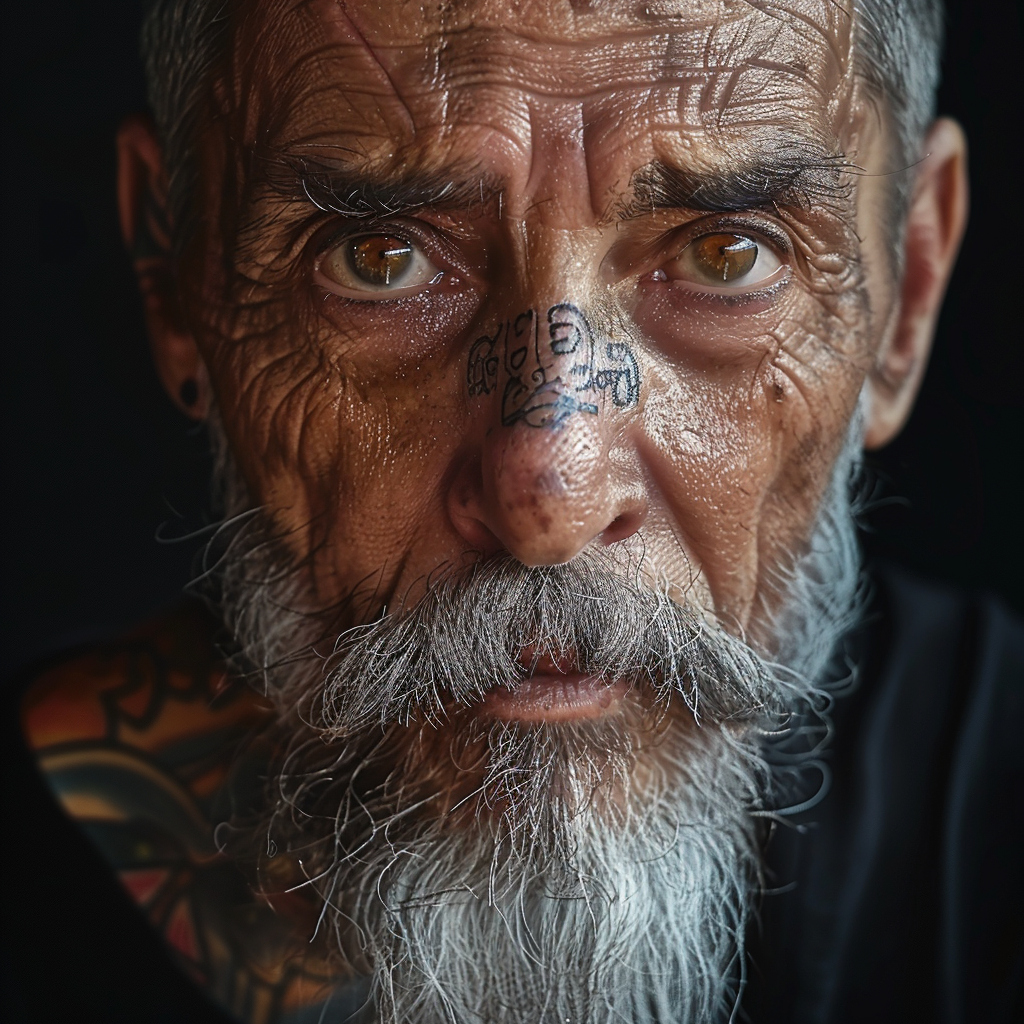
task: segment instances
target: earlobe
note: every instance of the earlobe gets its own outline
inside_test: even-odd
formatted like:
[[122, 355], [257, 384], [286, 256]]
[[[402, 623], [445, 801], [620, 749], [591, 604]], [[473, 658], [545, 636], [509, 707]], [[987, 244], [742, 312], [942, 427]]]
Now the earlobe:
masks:
[[132, 116], [123, 122], [117, 136], [118, 174], [118, 204], [123, 239], [131, 257], [143, 300], [144, 316], [157, 369], [167, 394], [185, 414], [197, 420], [205, 418], [209, 407], [209, 389], [204, 364], [191, 332], [186, 327], [179, 299], [172, 246], [172, 231], [167, 214], [167, 179], [160, 146], [151, 121], [143, 116]]
[[866, 448], [881, 448], [895, 437], [908, 418], [924, 374], [942, 301], [966, 223], [967, 203], [966, 143], [960, 126], [950, 119], [940, 119], [932, 126], [925, 144], [925, 156], [920, 165], [906, 220], [903, 247], [903, 271], [895, 320], [879, 351], [867, 383], [871, 400], [864, 442]]

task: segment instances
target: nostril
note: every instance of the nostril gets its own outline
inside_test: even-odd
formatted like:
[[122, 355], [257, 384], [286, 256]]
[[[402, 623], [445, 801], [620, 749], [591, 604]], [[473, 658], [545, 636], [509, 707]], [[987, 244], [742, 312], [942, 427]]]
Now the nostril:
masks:
[[504, 546], [488, 524], [486, 514], [480, 499], [482, 487], [479, 464], [467, 461], [456, 474], [448, 490], [447, 503], [449, 518], [456, 530], [472, 549], [486, 555], [500, 551]]
[[636, 533], [640, 528], [645, 518], [645, 513], [638, 511], [630, 511], [619, 515], [601, 532], [601, 541], [607, 545], [626, 539]]
[[505, 546], [486, 523], [484, 515], [476, 508], [452, 501], [449, 508], [450, 519], [456, 530], [473, 549], [485, 555], [497, 552]]

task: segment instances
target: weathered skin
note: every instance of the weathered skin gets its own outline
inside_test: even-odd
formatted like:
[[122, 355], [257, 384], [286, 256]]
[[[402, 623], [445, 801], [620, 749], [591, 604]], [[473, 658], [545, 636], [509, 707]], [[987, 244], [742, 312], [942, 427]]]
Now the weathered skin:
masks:
[[[460, 4], [450, 12], [391, 4], [364, 10], [322, 3], [275, 9], [242, 21], [207, 149], [203, 228], [188, 251], [184, 307], [209, 373], [214, 395], [255, 500], [272, 509], [297, 556], [318, 549], [314, 586], [325, 604], [362, 587], [373, 594], [355, 615], [420, 592], [420, 581], [439, 567], [505, 548], [528, 566], [564, 562], [588, 545], [621, 541], [642, 528], [648, 573], [666, 577], [741, 628], [806, 534], [892, 304], [882, 220], [871, 215], [886, 180], [845, 173], [844, 162], [881, 167], [880, 124], [850, 73], [848, 24], [832, 4], [800, 4], [798, 19], [733, 3], [689, 4], [663, 14], [528, 4], [511, 19], [502, 4]], [[509, 318], [567, 301], [585, 311], [601, 341], [627, 342], [640, 368], [639, 401], [624, 409], [602, 394], [597, 415], [575, 414], [543, 431], [502, 423], [501, 394], [467, 394], [466, 363], [471, 344]], [[423, 175], [464, 185], [470, 197], [451, 208], [424, 206], [402, 217], [353, 223], [355, 232], [385, 230], [419, 244], [442, 278], [381, 298], [331, 282], [316, 265], [344, 221], [310, 201], [295, 175], [304, 160], [308, 168], [334, 167], [354, 183]], [[775, 210], [714, 213], [685, 208], [646, 210], [630, 184], [652, 162], [723, 177], [775, 161], [783, 149], [819, 163]], [[713, 230], [747, 233], [780, 262], [782, 284], [773, 294], [745, 284], [720, 287], [657, 278], [690, 239]]]
[[[626, 544], [643, 557], [642, 571], [768, 649], [777, 580], [804, 546], [864, 384], [867, 445], [885, 444], [908, 413], [964, 218], [962, 140], [954, 125], [939, 122], [920, 167], [899, 269], [892, 264], [891, 171], [883, 114], [856, 77], [851, 27], [843, 6], [821, 0], [692, 0], [629, 4], [463, 0], [443, 4], [268, 1], [235, 5], [227, 60], [215, 70], [200, 125], [197, 228], [177, 258], [153, 207], [166, 197], [167, 172], [151, 127], [132, 121], [120, 134], [122, 221], [130, 245], [144, 226], [167, 253], [137, 261], [156, 361], [169, 393], [199, 419], [217, 410], [253, 503], [267, 510], [300, 570], [308, 610], [339, 607], [334, 630], [419, 598], [431, 573], [504, 551], [530, 567], [566, 562], [591, 545]], [[216, 786], [244, 734], [266, 718], [266, 708], [221, 683], [205, 626], [169, 624], [103, 658], [74, 662], [41, 681], [26, 700], [26, 732], [67, 811], [88, 825], [96, 808], [122, 808], [121, 792], [66, 795], [49, 762], [75, 752], [81, 779], [112, 752], [178, 796], [214, 830]], [[290, 1009], [324, 998], [333, 979], [309, 941], [308, 906], [258, 914], [234, 869], [208, 848], [159, 867], [179, 882], [141, 894], [144, 864], [122, 859], [123, 844], [104, 852], [187, 966], [223, 1004], [252, 1021], [284, 1021]], [[415, 274], [376, 292], [346, 269], [344, 240], [371, 235], [416, 248]], [[695, 242], [714, 234], [754, 241], [760, 254], [750, 275], [719, 283], [701, 272]], [[191, 778], [166, 751], [181, 743], [220, 751], [223, 760]], [[174, 832], [170, 824], [118, 811], [125, 830]], [[143, 694], [154, 711], [144, 728], [130, 725]]]

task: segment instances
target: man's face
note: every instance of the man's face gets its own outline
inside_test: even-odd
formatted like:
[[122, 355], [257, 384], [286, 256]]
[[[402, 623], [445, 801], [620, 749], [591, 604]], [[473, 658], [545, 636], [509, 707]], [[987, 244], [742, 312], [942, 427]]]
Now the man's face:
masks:
[[300, 885], [315, 893], [350, 967], [371, 973], [386, 1020], [540, 1020], [552, 1008], [575, 1020], [678, 1018], [710, 1020], [727, 1004], [758, 863], [755, 809], [764, 809], [767, 771], [757, 739], [779, 724], [772, 712], [813, 707], [816, 678], [853, 605], [857, 566], [844, 477], [861, 442], [860, 394], [901, 310], [892, 277], [888, 177], [851, 171], [885, 169], [884, 130], [851, 71], [851, 24], [840, 6], [803, 0], [763, 6], [723, 0], [645, 4], [466, 2], [435, 5], [267, 2], [234, 15], [228, 57], [215, 73], [200, 151], [199, 227], [181, 258], [181, 298], [241, 486], [230, 513], [251, 507], [223, 565], [225, 613], [276, 700], [287, 753], [259, 837], [291, 855], [271, 862], [266, 887]]
[[834, 4], [794, 1], [765, 11], [729, 0], [658, 4], [517, 3], [485, 0], [453, 4], [267, 4], [237, 19], [230, 60], [216, 90], [218, 109], [204, 149], [203, 221], [187, 255], [186, 314], [207, 364], [224, 426], [253, 502], [267, 509], [293, 557], [307, 566], [306, 594], [313, 608], [347, 602], [339, 628], [418, 599], [432, 574], [502, 552], [527, 566], [561, 565], [588, 549], [624, 544], [642, 557], [642, 574], [764, 643], [780, 580], [805, 543], [891, 307], [882, 224], [886, 179], [848, 174], [849, 161], [870, 169], [879, 162], [881, 131], [851, 76], [848, 15]]

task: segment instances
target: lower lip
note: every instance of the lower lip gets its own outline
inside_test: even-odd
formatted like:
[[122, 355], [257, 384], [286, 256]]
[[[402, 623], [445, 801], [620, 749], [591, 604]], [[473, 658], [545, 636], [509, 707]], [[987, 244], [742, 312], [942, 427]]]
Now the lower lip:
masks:
[[536, 723], [568, 722], [598, 718], [615, 710], [628, 690], [628, 685], [621, 681], [610, 682], [581, 674], [537, 674], [521, 681], [514, 690], [498, 689], [490, 691], [484, 699], [482, 711], [490, 717], [511, 722]]

